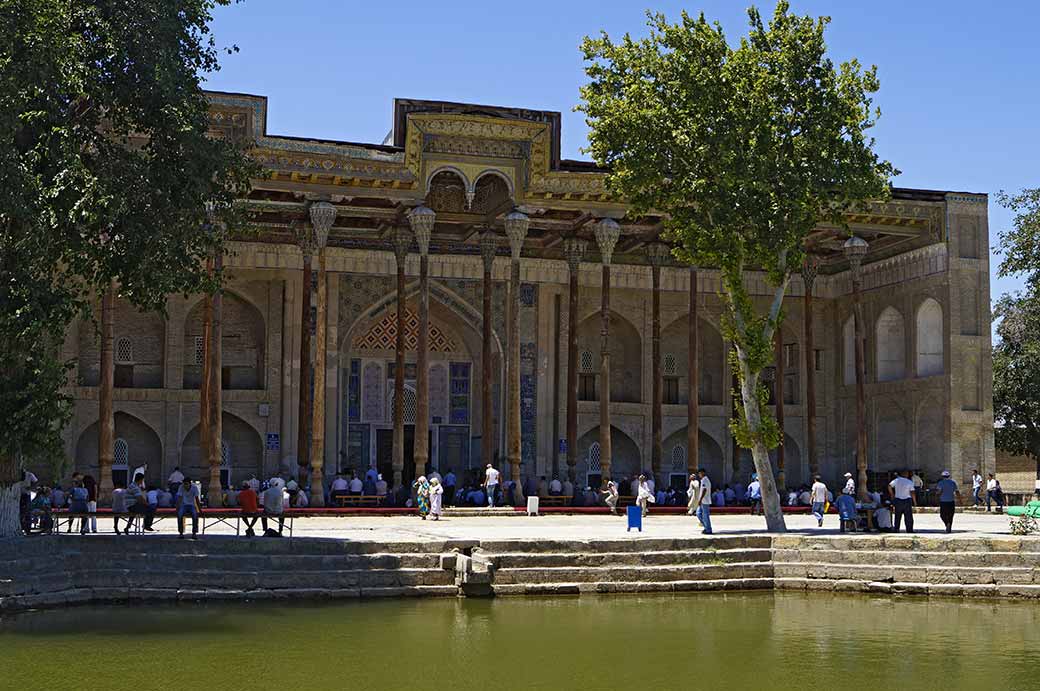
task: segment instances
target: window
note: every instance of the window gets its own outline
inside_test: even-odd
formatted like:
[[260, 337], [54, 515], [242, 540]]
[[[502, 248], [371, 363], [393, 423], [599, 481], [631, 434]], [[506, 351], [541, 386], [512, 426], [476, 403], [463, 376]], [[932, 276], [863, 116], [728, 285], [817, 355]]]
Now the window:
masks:
[[585, 401], [593, 401], [598, 400], [596, 384], [597, 375], [593, 374], [583, 374], [579, 374], [578, 399]]
[[672, 469], [678, 471], [687, 469], [687, 452], [685, 447], [681, 444], [677, 444], [672, 450], [671, 454], [672, 460]]
[[114, 381], [113, 383], [116, 388], [130, 388], [134, 386], [133, 374], [134, 366], [131, 364], [116, 364], [114, 367]]
[[886, 307], [879, 317], [876, 326], [877, 370], [877, 381], [882, 382], [897, 380], [903, 378], [905, 373], [905, 335], [903, 317], [894, 307]]
[[579, 353], [579, 371], [585, 373], [589, 373], [593, 372], [593, 357], [591, 351], [584, 350]]
[[119, 338], [116, 344], [116, 355], [115, 362], [121, 364], [132, 364], [134, 360], [133, 353], [133, 345], [130, 338], [122, 337], [124, 338]]
[[194, 342], [194, 365], [200, 366], [204, 364], [205, 350], [205, 341], [203, 336], [196, 336]]
[[662, 395], [664, 404], [680, 404], [679, 391], [679, 381], [678, 377], [670, 376], [663, 377], [663, 390]]
[[784, 364], [786, 369], [795, 369], [799, 367], [799, 349], [797, 343], [783, 344]]
[[114, 443], [113, 452], [112, 478], [115, 485], [126, 487], [128, 483], [129, 463], [129, 449], [127, 441], [122, 438], [117, 438]]
[[664, 375], [676, 375], [677, 371], [677, 362], [675, 356], [672, 354], [666, 354], [664, 357]]
[[918, 310], [916, 322], [917, 362], [917, 375], [923, 377], [942, 374], [944, 369], [943, 356], [943, 315], [941, 305], [932, 298], [927, 298], [921, 305]]

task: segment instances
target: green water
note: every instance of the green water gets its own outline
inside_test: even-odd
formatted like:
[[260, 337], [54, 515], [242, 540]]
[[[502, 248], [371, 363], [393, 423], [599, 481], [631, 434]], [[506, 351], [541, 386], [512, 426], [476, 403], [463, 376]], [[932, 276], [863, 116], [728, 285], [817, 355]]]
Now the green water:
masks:
[[926, 689], [1040, 689], [1040, 605], [1018, 602], [903, 599], [765, 593], [646, 597], [595, 597], [540, 599], [372, 601], [316, 605], [260, 604], [98, 607], [36, 612], [0, 619], [0, 689], [236, 689], [294, 691], [313, 689], [759, 689], [916, 691]]

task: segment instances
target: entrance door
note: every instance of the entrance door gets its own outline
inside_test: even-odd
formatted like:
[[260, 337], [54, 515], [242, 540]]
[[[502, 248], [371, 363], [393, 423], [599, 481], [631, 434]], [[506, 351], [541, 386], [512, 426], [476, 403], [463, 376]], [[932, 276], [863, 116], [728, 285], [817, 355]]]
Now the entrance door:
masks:
[[[383, 475], [384, 480], [390, 485], [393, 481], [393, 429], [379, 429], [376, 433], [377, 472]], [[414, 479], [414, 425], [405, 425], [404, 435], [405, 439], [404, 450], [404, 466], [402, 476], [403, 481], [406, 486], [410, 486]]]

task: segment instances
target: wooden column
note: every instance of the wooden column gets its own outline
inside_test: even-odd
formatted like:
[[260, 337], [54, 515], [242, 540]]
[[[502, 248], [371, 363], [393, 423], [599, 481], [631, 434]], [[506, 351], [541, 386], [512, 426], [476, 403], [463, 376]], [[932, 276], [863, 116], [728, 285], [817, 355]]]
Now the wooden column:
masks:
[[577, 444], [577, 397], [579, 372], [578, 355], [579, 283], [580, 265], [587, 248], [587, 242], [573, 235], [565, 240], [564, 250], [568, 263], [569, 275], [567, 364], [566, 440], [567, 444], [566, 454], [567, 474], [572, 485], [576, 480]]
[[611, 441], [610, 388], [610, 343], [609, 339], [610, 311], [610, 266], [615, 245], [620, 234], [620, 226], [612, 219], [603, 219], [595, 225], [595, 234], [601, 257], [601, 329], [600, 360], [600, 379], [598, 388], [599, 410], [599, 430], [601, 485], [605, 487], [607, 481], [611, 479], [612, 446]]
[[508, 395], [507, 455], [510, 466], [510, 477], [514, 484], [514, 501], [519, 503], [523, 497], [521, 472], [522, 452], [520, 386], [520, 335], [519, 331], [520, 287], [520, 258], [529, 223], [528, 216], [518, 211], [514, 211], [506, 216], [505, 223], [506, 233], [510, 243], [511, 257], [509, 328], [509, 356], [507, 389]]
[[784, 386], [785, 368], [783, 348], [783, 340], [781, 324], [778, 323], [774, 332], [775, 385], [774, 392], [776, 417], [780, 433], [780, 438], [777, 450], [777, 466], [778, 470], [777, 485], [781, 492], [785, 487], [785, 480], [784, 421]]
[[806, 258], [803, 268], [803, 278], [805, 286], [803, 306], [804, 330], [804, 364], [806, 380], [806, 446], [810, 476], [815, 476], [819, 471], [816, 443], [817, 439], [816, 430], [815, 354], [814, 339], [813, 298], [812, 294], [817, 271], [817, 260], [810, 255]]
[[497, 234], [490, 230], [485, 230], [480, 239], [480, 243], [483, 263], [482, 306], [482, 421], [481, 456], [483, 465], [491, 463], [494, 456], [495, 436], [493, 401], [493, 389], [492, 347], [493, 327], [492, 304], [493, 288], [492, 271], [499, 241]]
[[[222, 455], [222, 290], [218, 288], [212, 296], [212, 314], [209, 381], [210, 380], [209, 406], [210, 426], [210, 438], [208, 447], [210, 476], [207, 491], [207, 504], [212, 507], [220, 507], [222, 503], [222, 494], [220, 480], [220, 470]], [[218, 281], [222, 282], [222, 275], [223, 254], [219, 249], [214, 258], [214, 272]]]
[[328, 202], [315, 202], [309, 209], [318, 255], [317, 302], [315, 332], [315, 366], [314, 370], [313, 429], [309, 460], [311, 472], [310, 483], [310, 506], [324, 507], [324, 480], [326, 377], [327, 361], [327, 298], [326, 247], [329, 233], [336, 214], [336, 208]]
[[856, 447], [857, 481], [857, 494], [861, 501], [867, 501], [867, 453], [865, 387], [864, 321], [862, 313], [860, 268], [862, 259], [867, 250], [867, 243], [854, 235], [845, 244], [845, 253], [849, 257], [852, 282], [854, 321], [856, 390], [857, 443]]
[[691, 265], [689, 275], [689, 321], [688, 344], [688, 393], [687, 461], [688, 473], [692, 474], [696, 472], [699, 466], [699, 351], [698, 276], [697, 267]]
[[415, 478], [426, 475], [429, 458], [429, 385], [428, 370], [429, 348], [429, 245], [435, 220], [435, 212], [428, 208], [420, 206], [412, 210], [408, 217], [418, 245], [420, 257], [418, 347], [416, 381], [417, 399], [414, 450]]
[[114, 408], [113, 399], [114, 377], [114, 356], [113, 349], [114, 313], [116, 294], [116, 284], [113, 279], [101, 297], [101, 340], [99, 394], [99, 432], [98, 441], [99, 477], [98, 495], [99, 502], [109, 502], [113, 488], [112, 469], [114, 458]]
[[[211, 444], [211, 401], [212, 385], [211, 381], [212, 359], [211, 353], [213, 348], [212, 337], [213, 299], [211, 294], [207, 293], [203, 299], [203, 322], [202, 326], [203, 338], [202, 368], [200, 385], [199, 406], [200, 465], [209, 463], [210, 455], [209, 449]], [[211, 256], [207, 261], [207, 273], [212, 277], [214, 261]], [[202, 478], [191, 478], [196, 481]]]
[[664, 487], [669, 483], [662, 467], [662, 442], [663, 392], [661, 343], [660, 290], [661, 267], [670, 255], [669, 247], [662, 243], [652, 243], [647, 246], [647, 256], [651, 266], [652, 290], [652, 401], [651, 420], [652, 442], [651, 467], [658, 487]]
[[297, 454], [298, 472], [301, 476], [309, 462], [313, 409], [311, 344], [312, 256], [315, 243], [313, 229], [310, 224], [304, 222], [298, 227], [299, 235], [298, 241], [302, 252], [303, 269], [302, 274], [300, 356], [300, 381], [298, 419]]
[[395, 231], [394, 242], [397, 276], [395, 366], [394, 389], [392, 466], [393, 472], [393, 489], [400, 489], [403, 479], [404, 457], [404, 409], [405, 353], [405, 315], [406, 289], [405, 266], [411, 243], [411, 233], [403, 226], [398, 226]]

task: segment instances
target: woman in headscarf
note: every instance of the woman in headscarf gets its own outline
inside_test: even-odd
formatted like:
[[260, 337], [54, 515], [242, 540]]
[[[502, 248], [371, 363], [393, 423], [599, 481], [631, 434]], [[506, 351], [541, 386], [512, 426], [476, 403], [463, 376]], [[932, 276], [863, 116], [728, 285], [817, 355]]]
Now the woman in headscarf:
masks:
[[614, 481], [608, 481], [606, 489], [601, 492], [605, 495], [605, 502], [610, 509], [612, 514], [617, 515], [617, 504], [619, 499], [619, 495], [617, 485]]
[[429, 489], [430, 503], [430, 512], [432, 516], [432, 520], [439, 520], [442, 510], [442, 505], [444, 489], [439, 478], [433, 477], [430, 481]]
[[425, 476], [420, 476], [413, 484], [413, 488], [416, 492], [416, 498], [420, 517], [425, 520], [430, 511], [430, 486]]
[[657, 503], [653, 492], [650, 487], [645, 475], [641, 474], [638, 479], [639, 481], [638, 488], [637, 503], [644, 517], [648, 515], [648, 503]]
[[687, 505], [688, 509], [687, 514], [691, 516], [695, 515], [697, 506], [697, 497], [699, 485], [699, 482], [695, 473], [691, 473], [689, 479], [689, 483], [687, 491], [688, 501]]

